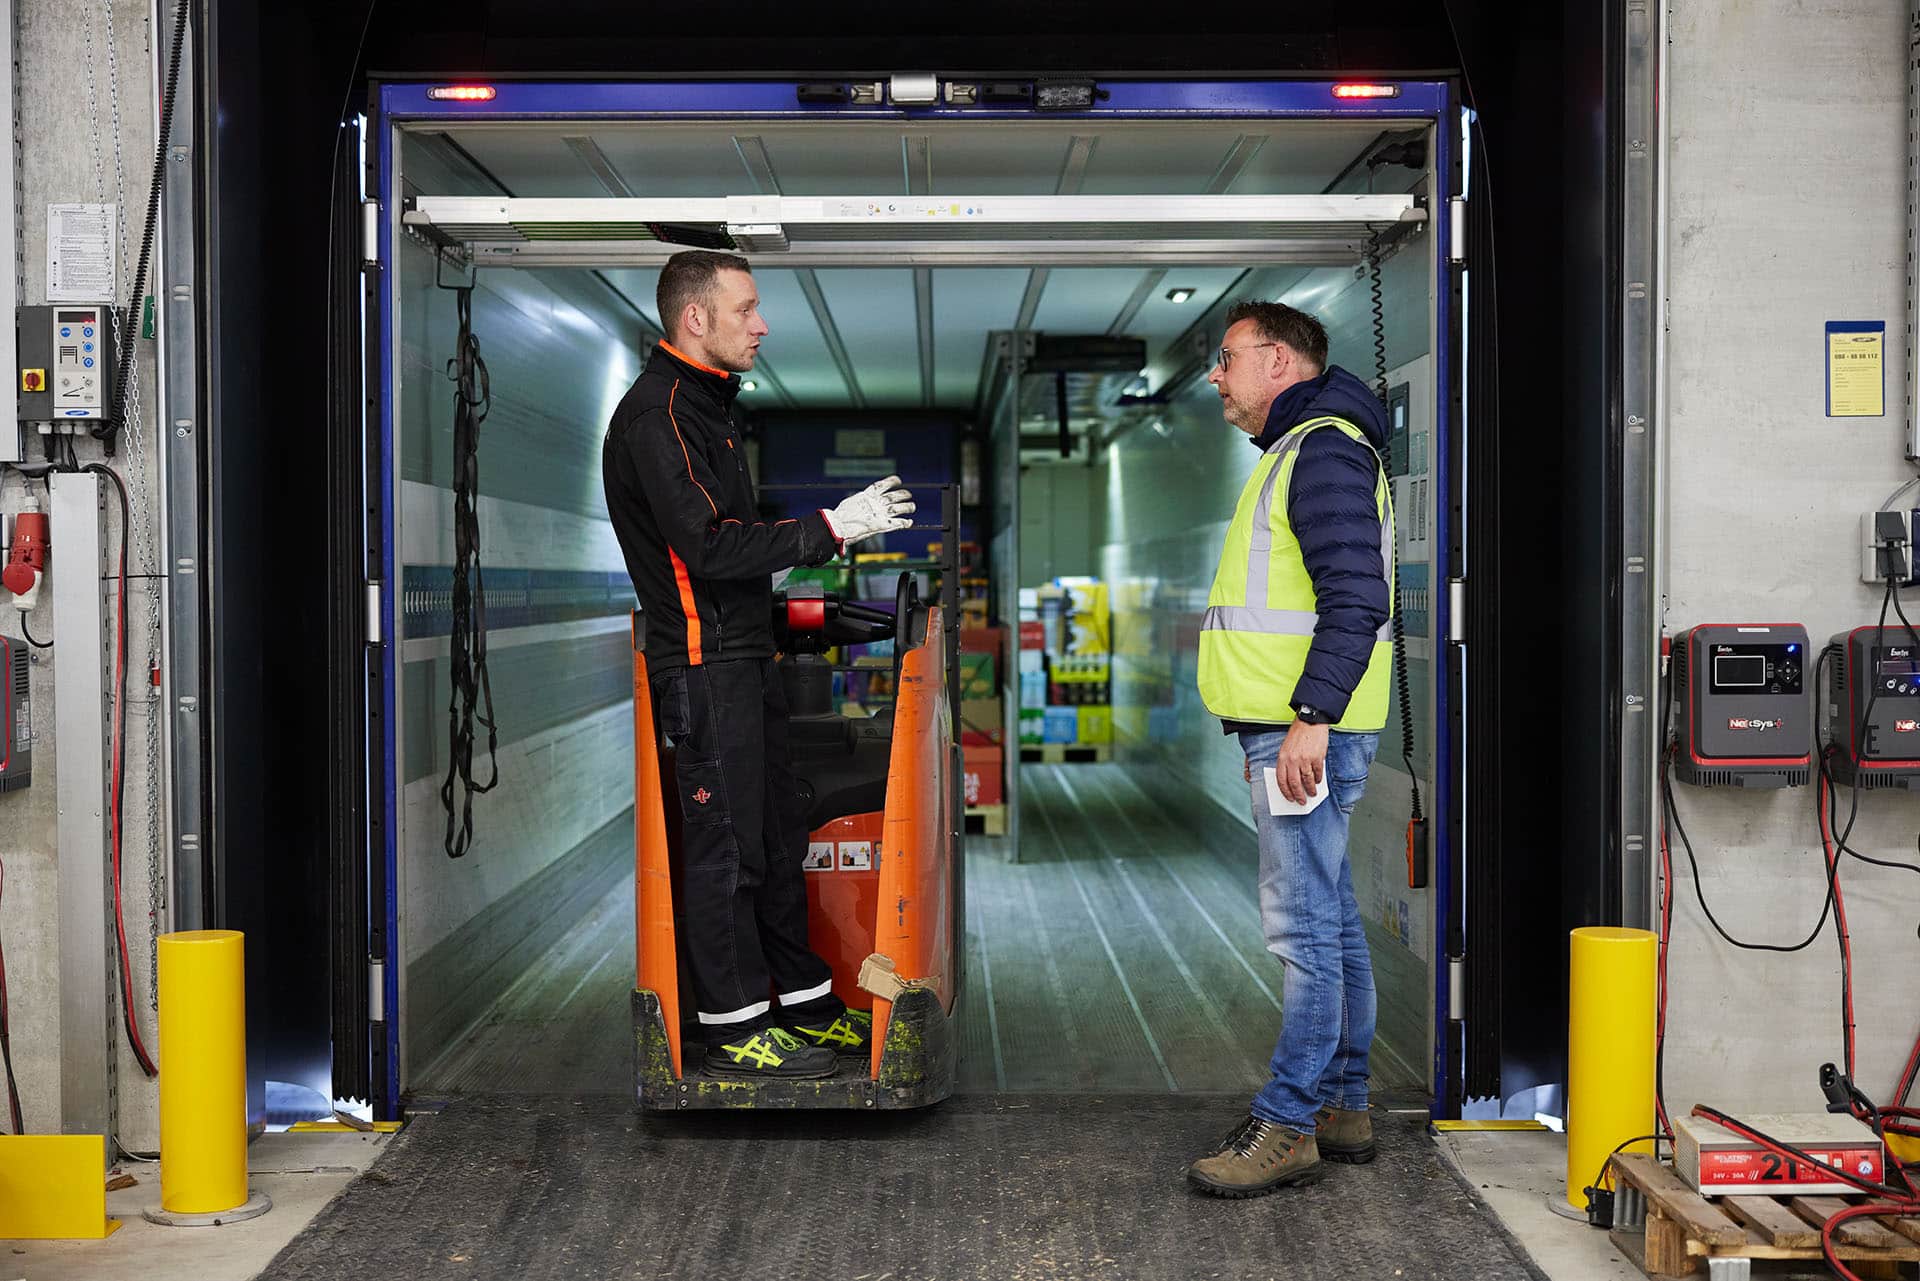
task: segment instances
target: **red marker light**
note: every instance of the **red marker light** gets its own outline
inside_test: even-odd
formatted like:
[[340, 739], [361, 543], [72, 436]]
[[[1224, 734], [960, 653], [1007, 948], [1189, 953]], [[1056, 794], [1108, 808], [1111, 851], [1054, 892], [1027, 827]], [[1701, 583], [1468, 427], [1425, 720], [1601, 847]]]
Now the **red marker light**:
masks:
[[496, 98], [496, 90], [493, 86], [475, 85], [451, 85], [428, 88], [427, 97], [432, 100], [471, 101], [488, 101]]
[[1378, 99], [1399, 97], [1400, 92], [1399, 85], [1386, 84], [1346, 83], [1333, 86], [1333, 96], [1342, 99]]

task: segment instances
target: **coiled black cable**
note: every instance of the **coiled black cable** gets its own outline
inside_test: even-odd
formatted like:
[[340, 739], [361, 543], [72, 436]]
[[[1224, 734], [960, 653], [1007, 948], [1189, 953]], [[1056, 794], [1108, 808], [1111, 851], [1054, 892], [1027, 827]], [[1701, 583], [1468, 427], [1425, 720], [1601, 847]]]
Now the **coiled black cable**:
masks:
[[[447, 814], [445, 853], [451, 858], [463, 857], [472, 846], [472, 796], [490, 791], [498, 784], [497, 736], [486, 649], [485, 590], [479, 550], [477, 434], [490, 409], [490, 380], [471, 322], [471, 285], [455, 291], [459, 327], [455, 355], [448, 363], [447, 376], [455, 383], [453, 470], [455, 561], [452, 571], [450, 652], [451, 692], [449, 707], [450, 761], [440, 795]], [[492, 777], [483, 785], [473, 780], [474, 722], [485, 726]], [[456, 782], [463, 796], [456, 817]], [[484, 702], [484, 714], [476, 710]]]
[[102, 442], [105, 455], [112, 458], [123, 419], [127, 391], [135, 358], [135, 322], [143, 306], [147, 277], [158, 220], [185, 34], [189, 15], [190, 0], [178, 0], [165, 90], [162, 98], [148, 208], [131, 298], [127, 306], [121, 328], [122, 340], [114, 390], [107, 416], [90, 431]]
[[[1393, 672], [1402, 730], [1402, 755], [1411, 785], [1411, 817], [1416, 824], [1425, 820], [1417, 773], [1414, 766], [1414, 733], [1411, 712], [1411, 688], [1407, 663], [1403, 613], [1400, 591], [1399, 539], [1397, 521], [1392, 540], [1392, 604], [1390, 620], [1393, 651]], [[1377, 235], [1367, 246], [1366, 257], [1369, 272], [1376, 392], [1384, 407], [1388, 403], [1387, 354], [1383, 292]], [[1387, 458], [1381, 458], [1383, 476], [1392, 477]]]

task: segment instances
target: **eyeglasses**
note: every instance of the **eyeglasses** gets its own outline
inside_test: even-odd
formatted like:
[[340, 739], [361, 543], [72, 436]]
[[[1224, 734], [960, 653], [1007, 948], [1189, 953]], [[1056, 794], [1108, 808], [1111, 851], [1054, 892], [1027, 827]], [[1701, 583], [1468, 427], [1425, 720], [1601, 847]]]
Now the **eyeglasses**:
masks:
[[1219, 349], [1217, 364], [1222, 373], [1226, 373], [1230, 365], [1232, 355], [1236, 352], [1240, 351], [1279, 346], [1278, 342], [1266, 342], [1257, 344], [1250, 344], [1231, 348], [1223, 346]]

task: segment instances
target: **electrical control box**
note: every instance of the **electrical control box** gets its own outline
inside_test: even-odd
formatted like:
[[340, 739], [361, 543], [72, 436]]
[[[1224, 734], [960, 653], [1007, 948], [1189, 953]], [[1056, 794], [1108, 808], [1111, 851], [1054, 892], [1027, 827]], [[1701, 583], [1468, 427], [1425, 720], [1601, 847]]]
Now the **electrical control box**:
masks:
[[26, 643], [0, 635], [0, 725], [5, 737], [4, 745], [0, 745], [0, 793], [25, 788], [31, 781], [32, 729], [29, 688], [30, 678], [29, 655]]
[[1833, 746], [1832, 771], [1836, 782], [1866, 789], [1898, 788], [1912, 790], [1920, 779], [1920, 637], [1903, 624], [1885, 627], [1869, 626], [1834, 635], [1826, 651], [1825, 712], [1826, 735]]
[[1672, 690], [1679, 721], [1676, 778], [1691, 785], [1775, 788], [1806, 785], [1811, 779], [1812, 721], [1808, 696], [1810, 646], [1805, 628], [1797, 624], [1716, 624], [1696, 626], [1674, 639]]
[[28, 423], [95, 423], [109, 417], [116, 373], [116, 354], [108, 303], [17, 307], [16, 312], [19, 422]]

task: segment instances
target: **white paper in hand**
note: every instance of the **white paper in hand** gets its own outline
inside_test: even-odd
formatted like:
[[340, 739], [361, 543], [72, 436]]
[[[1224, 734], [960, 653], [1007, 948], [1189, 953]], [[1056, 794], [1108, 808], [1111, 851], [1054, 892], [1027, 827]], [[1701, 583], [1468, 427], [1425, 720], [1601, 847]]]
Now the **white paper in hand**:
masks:
[[1278, 786], [1276, 768], [1268, 767], [1263, 769], [1270, 814], [1277, 816], [1301, 815], [1316, 809], [1329, 795], [1327, 776], [1324, 769], [1317, 789], [1305, 804], [1299, 804], [1287, 798]]

